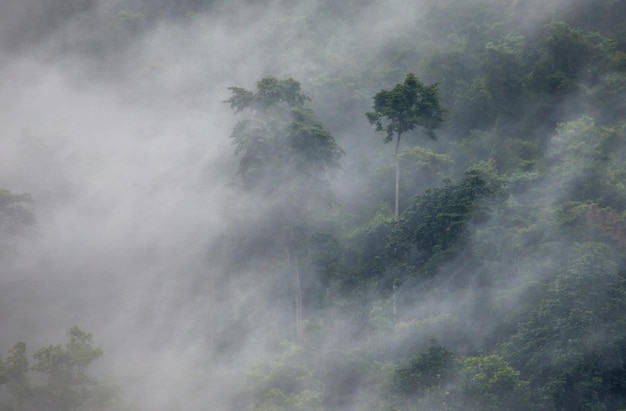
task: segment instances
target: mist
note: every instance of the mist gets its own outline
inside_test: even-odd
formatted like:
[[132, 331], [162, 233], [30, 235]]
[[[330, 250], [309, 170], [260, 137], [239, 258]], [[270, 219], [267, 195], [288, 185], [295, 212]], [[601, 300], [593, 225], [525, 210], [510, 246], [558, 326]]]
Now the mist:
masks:
[[[164, 18], [149, 27], [134, 28], [106, 27], [122, 10], [147, 10], [148, 4], [97, 3], [36, 33], [32, 26], [48, 21], [50, 11], [35, 3], [9, 2], [2, 21], [9, 38], [2, 61], [2, 136], [0, 184], [14, 192], [28, 192], [34, 200], [31, 209], [37, 220], [36, 228], [2, 270], [0, 308], [2, 323], [0, 346], [7, 349], [17, 341], [26, 341], [31, 349], [62, 340], [67, 329], [76, 324], [94, 334], [105, 355], [100, 372], [120, 380], [131, 400], [144, 409], [218, 409], [227, 398], [230, 369], [209, 369], [211, 330], [222, 330], [236, 306], [220, 307], [224, 304], [261, 304], [256, 310], [269, 311], [272, 302], [249, 297], [255, 284], [238, 284], [235, 289], [219, 289], [225, 296], [212, 302], [214, 281], [221, 277], [221, 261], [207, 258], [209, 249], [230, 227], [234, 207], [242, 207], [235, 188], [236, 161], [228, 138], [235, 120], [225, 101], [230, 85], [250, 86], [265, 75], [290, 76], [304, 81], [323, 74], [315, 64], [297, 60], [291, 66], [284, 56], [295, 37], [306, 34], [303, 29], [284, 38], [284, 45], [273, 44], [275, 21], [282, 19], [281, 5], [228, 4], [178, 21]], [[247, 367], [245, 362], [262, 353], [244, 343], [246, 360], [231, 367]], [[274, 329], [260, 324], [250, 337]], [[313, 13], [316, 7], [306, 7], [302, 12]]]
[[[382, 164], [394, 154], [392, 144], [385, 146], [362, 114], [371, 109], [373, 93], [403, 80], [409, 67], [429, 82], [439, 82], [445, 99], [447, 83], [442, 74], [425, 70], [438, 42], [424, 17], [433, 15], [433, 2], [390, 0], [334, 4], [326, 1], [188, 2], [180, 6], [135, 0], [83, 1], [69, 11], [32, 1], [9, 1], [0, 7], [0, 188], [31, 195], [33, 202], [27, 206], [37, 221], [0, 263], [0, 352], [5, 353], [16, 341], [26, 341], [30, 354], [38, 347], [64, 341], [67, 330], [76, 324], [94, 335], [105, 356], [94, 365], [96, 375], [121, 385], [129, 402], [141, 410], [198, 409], [231, 410], [250, 369], [275, 355], [277, 341], [291, 339], [293, 324], [289, 291], [276, 290], [276, 267], [256, 253], [233, 269], [233, 254], [227, 250], [228, 241], [267, 230], [273, 205], [242, 191], [238, 183], [238, 162], [230, 136], [238, 118], [225, 102], [230, 96], [228, 86], [251, 88], [263, 77], [294, 78], [311, 99], [309, 104], [345, 152], [332, 187], [338, 204], [319, 213], [351, 223], [358, 211], [371, 216], [380, 211], [380, 194], [370, 194], [374, 174], [368, 163]], [[514, 316], [520, 306], [528, 306], [529, 281], [542, 281], [568, 257], [551, 255], [538, 262], [506, 271], [508, 276], [495, 281], [510, 294], [492, 292], [483, 286], [481, 277], [498, 278], [500, 266], [466, 267], [463, 255], [453, 257], [442, 267], [448, 277], [403, 286], [396, 296], [392, 268], [380, 274], [380, 289], [364, 287], [360, 295], [371, 313], [368, 327], [383, 336], [389, 329], [387, 313], [393, 303], [401, 309], [398, 322], [408, 330], [385, 342], [383, 348], [368, 342], [371, 352], [384, 351], [387, 360], [405, 359], [427, 346], [431, 334], [447, 341], [458, 355], [476, 355], [492, 343], [500, 320]], [[519, 31], [529, 38], [539, 34], [548, 19], [544, 11], [571, 11], [564, 0], [549, 7], [493, 1], [494, 11], [518, 13]], [[349, 307], [330, 307], [337, 315], [322, 326], [320, 345], [332, 350], [360, 343]], [[518, 204], [556, 202], [572, 183], [564, 180], [531, 181], [532, 187], [515, 193]], [[466, 239], [476, 250], [503, 226], [503, 213], [477, 223]], [[444, 177], [461, 178], [463, 169], [421, 175], [403, 202], [443, 184]], [[440, 131], [437, 141], [422, 143], [435, 153], [453, 146], [460, 131], [451, 126]], [[340, 409], [352, 409], [371, 393], [356, 387]], [[574, 95], [558, 105], [565, 112], [576, 113], [581, 104]], [[467, 287], [449, 294], [450, 283], [465, 280]], [[485, 299], [497, 301], [489, 314], [481, 310]], [[450, 327], [463, 327], [464, 337], [451, 336]], [[524, 124], [521, 118], [507, 130], [519, 130]], [[424, 43], [405, 45], [408, 35]], [[334, 289], [330, 287], [321, 298], [332, 299]], [[388, 62], [379, 71], [374, 64], [387, 58]], [[321, 287], [315, 278], [308, 287]], [[418, 332], [409, 328], [418, 321]]]

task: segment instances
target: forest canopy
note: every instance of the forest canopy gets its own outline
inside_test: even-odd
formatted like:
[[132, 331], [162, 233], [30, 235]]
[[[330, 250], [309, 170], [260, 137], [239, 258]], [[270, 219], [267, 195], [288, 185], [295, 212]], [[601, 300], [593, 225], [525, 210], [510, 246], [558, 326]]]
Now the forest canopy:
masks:
[[[264, 411], [347, 410], [626, 410], [626, 0], [515, 1], [511, 0], [432, 1], [234, 1], [60, 0], [48, 5], [10, 0], [0, 5], [0, 79], [8, 97], [1, 96], [0, 188], [0, 410], [89, 411], [151, 409], [208, 409]], [[28, 351], [76, 323], [84, 324], [104, 341], [102, 349], [91, 334], [74, 325], [67, 334], [67, 342]]]

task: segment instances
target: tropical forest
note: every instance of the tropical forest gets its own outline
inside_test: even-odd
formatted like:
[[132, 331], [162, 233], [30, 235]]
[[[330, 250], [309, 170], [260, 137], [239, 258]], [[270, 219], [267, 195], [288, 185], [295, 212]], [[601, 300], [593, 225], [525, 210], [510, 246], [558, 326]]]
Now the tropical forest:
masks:
[[0, 9], [0, 411], [527, 411], [626, 411], [626, 0], [54, 0], [3, 0]]

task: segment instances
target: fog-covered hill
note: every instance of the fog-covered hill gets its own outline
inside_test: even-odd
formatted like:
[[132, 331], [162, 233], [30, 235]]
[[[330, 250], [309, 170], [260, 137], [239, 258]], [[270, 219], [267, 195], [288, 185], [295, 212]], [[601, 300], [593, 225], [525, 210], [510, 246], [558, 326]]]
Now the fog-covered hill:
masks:
[[[0, 410], [396, 410], [618, 410], [626, 407], [625, 163], [626, 1], [523, 1], [505, 0], [232, 1], [62, 0], [50, 2], [8, 0], [0, 4], [0, 389]], [[386, 129], [392, 108], [419, 113], [405, 118], [412, 127]], [[393, 216], [397, 191], [399, 215]]]

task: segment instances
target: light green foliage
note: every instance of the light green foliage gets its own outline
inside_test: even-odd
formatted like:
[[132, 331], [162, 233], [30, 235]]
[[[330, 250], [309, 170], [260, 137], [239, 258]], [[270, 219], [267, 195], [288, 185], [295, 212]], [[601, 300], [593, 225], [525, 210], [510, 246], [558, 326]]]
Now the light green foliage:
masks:
[[466, 137], [455, 143], [451, 150], [450, 156], [458, 166], [466, 168], [481, 161], [493, 161], [498, 170], [502, 172], [513, 173], [523, 171], [531, 170], [536, 164], [540, 150], [538, 146], [535, 142], [520, 138], [515, 138], [508, 136], [502, 135], [496, 130], [485, 132], [473, 130]]
[[387, 407], [405, 410], [427, 409], [448, 410], [496, 411], [505, 409], [510, 410], [527, 410], [531, 408], [528, 383], [520, 378], [520, 373], [516, 370], [499, 354], [494, 354], [459, 358], [435, 341], [431, 341], [430, 345], [425, 351], [420, 351], [409, 360], [399, 364], [387, 375], [385, 384], [381, 394]]
[[405, 163], [412, 163], [417, 167], [419, 171], [427, 175], [429, 180], [441, 180], [441, 181], [449, 175], [449, 171], [452, 165], [452, 161], [447, 154], [436, 153], [426, 148], [419, 146], [414, 146], [408, 148], [399, 153], [400, 160], [405, 160]]
[[574, 121], [559, 124], [556, 130], [556, 133], [552, 140], [555, 156], [562, 159], [565, 165], [589, 167], [593, 163], [604, 163], [608, 158], [610, 146], [607, 146], [606, 136], [601, 135], [592, 117], [584, 116], [579, 119]]
[[323, 387], [322, 383], [315, 378], [312, 369], [311, 353], [306, 350], [301, 346], [289, 343], [284, 343], [278, 357], [273, 361], [262, 364], [250, 371], [247, 377], [247, 391], [254, 411], [290, 411], [321, 410], [322, 396], [321, 391]]
[[500, 355], [496, 354], [477, 357], [466, 357], [463, 361], [462, 379], [461, 380], [463, 408], [467, 410], [495, 411], [504, 410], [515, 410], [524, 411], [530, 408], [528, 383], [520, 379], [520, 373], [512, 368], [510, 364]]
[[350, 233], [349, 232], [349, 237], [360, 236], [370, 231], [374, 230], [378, 227], [390, 224], [393, 222], [391, 206], [387, 203], [381, 205], [370, 219]]
[[[422, 194], [428, 189], [439, 186], [448, 179], [455, 165], [447, 154], [439, 153], [419, 145], [415, 145], [402, 150], [398, 156], [400, 167], [400, 192], [404, 194], [399, 198], [399, 210], [405, 210], [416, 196]], [[387, 164], [373, 171], [370, 177], [369, 190], [372, 196], [382, 204], [392, 205], [394, 201], [394, 187], [387, 183], [393, 180], [395, 171], [394, 164]]]
[[554, 167], [555, 177], [561, 179], [564, 186], [569, 188], [564, 197], [569, 200], [580, 201], [592, 200], [597, 202], [602, 206], [611, 206], [618, 209], [623, 209], [626, 205], [626, 187], [624, 183], [626, 172], [624, 165], [624, 155], [626, 147], [626, 136], [623, 127], [606, 127], [596, 125], [594, 119], [588, 116], [584, 116], [576, 120], [565, 123], [560, 123], [552, 140], [552, 160]]
[[263, 411], [322, 411], [325, 409], [320, 406], [322, 401], [322, 397], [319, 391], [304, 390], [298, 393], [286, 394], [278, 389], [272, 389], [265, 397], [263, 402], [254, 410]]

